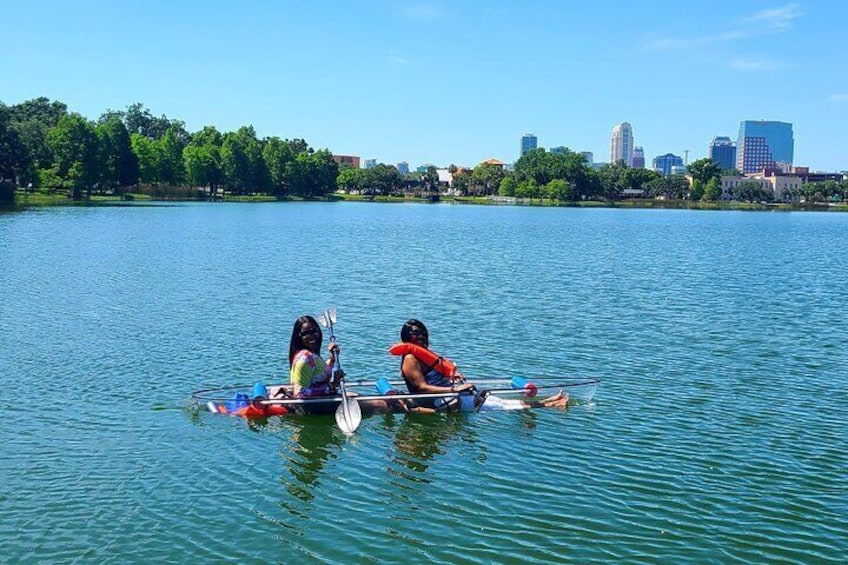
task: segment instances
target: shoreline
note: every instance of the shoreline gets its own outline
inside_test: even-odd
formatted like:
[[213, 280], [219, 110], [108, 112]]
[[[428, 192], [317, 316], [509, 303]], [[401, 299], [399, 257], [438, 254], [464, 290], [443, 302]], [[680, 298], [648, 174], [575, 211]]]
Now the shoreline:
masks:
[[[499, 201], [484, 197], [460, 196], [441, 196], [437, 203], [450, 204], [494, 206], [521, 206], [559, 208], [663, 209], [713, 210], [724, 211], [771, 211], [802, 212], [807, 211], [848, 212], [848, 203], [825, 203], [803, 204], [706, 201], [629, 199], [616, 201], [554, 201], [546, 199], [515, 198], [510, 201]], [[147, 195], [129, 193], [128, 197], [93, 195], [90, 199], [75, 201], [60, 193], [49, 194], [16, 190], [15, 201], [11, 203], [0, 203], [0, 209], [11, 210], [58, 206], [124, 206], [189, 202], [206, 202], [210, 201], [194, 198], [154, 198]], [[280, 199], [264, 195], [250, 196], [227, 196], [217, 199], [216, 203], [323, 202], [359, 202], [435, 204], [426, 198], [399, 196], [371, 196], [334, 193], [328, 197], [312, 199], [292, 198]]]

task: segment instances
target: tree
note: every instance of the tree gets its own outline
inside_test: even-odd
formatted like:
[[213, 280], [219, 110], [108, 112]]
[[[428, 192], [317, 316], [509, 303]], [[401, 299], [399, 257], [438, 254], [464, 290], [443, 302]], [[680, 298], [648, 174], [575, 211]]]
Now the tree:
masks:
[[714, 201], [719, 200], [722, 196], [722, 189], [721, 184], [718, 178], [713, 177], [709, 180], [705, 186], [704, 191], [702, 198], [704, 200], [710, 201]]
[[11, 107], [11, 120], [30, 159], [36, 168], [50, 168], [53, 164], [53, 156], [50, 150], [47, 138], [48, 132], [58, 125], [60, 119], [67, 114], [67, 107], [64, 103], [57, 101], [51, 101], [45, 97], [39, 97]]
[[356, 191], [360, 191], [364, 189], [366, 185], [366, 181], [365, 170], [357, 168], [353, 168], [348, 166], [349, 167], [342, 167], [337, 178], [337, 185], [347, 192]]
[[270, 185], [272, 193], [279, 197], [287, 195], [289, 190], [288, 172], [296, 157], [293, 144], [288, 141], [284, 141], [277, 137], [273, 137], [266, 140], [262, 153], [268, 172]]
[[732, 194], [733, 198], [739, 201], [757, 202], [764, 201], [771, 201], [772, 197], [769, 191], [764, 190], [760, 184], [760, 183], [753, 181], [742, 181], [733, 189]]
[[99, 142], [100, 158], [100, 184], [103, 188], [125, 187], [134, 185], [138, 182], [139, 174], [139, 162], [133, 151], [129, 134], [124, 124], [118, 115], [112, 115], [98, 123], [95, 128]]
[[131, 133], [130, 139], [133, 152], [136, 156], [139, 166], [139, 181], [144, 184], [148, 184], [158, 182], [159, 178], [158, 173], [158, 153], [155, 141], [143, 135], [136, 133]]
[[0, 182], [7, 179], [12, 181], [14, 186], [18, 171], [27, 167], [29, 161], [28, 154], [24, 145], [21, 140], [17, 130], [12, 126], [11, 119], [12, 114], [9, 108], [0, 103]]
[[703, 196], [705, 192], [705, 188], [704, 184], [700, 179], [694, 178], [690, 189], [689, 198], [693, 201], [702, 200]]
[[154, 141], [154, 149], [156, 161], [157, 175], [158, 180], [169, 185], [174, 186], [178, 185], [183, 181], [184, 175], [183, 149], [178, 140], [176, 128], [168, 128], [163, 136], [159, 139]]
[[383, 195], [387, 195], [396, 192], [403, 184], [403, 179], [396, 167], [380, 163], [370, 169], [364, 170], [364, 174], [363, 185], [369, 189], [369, 193], [374, 193]]
[[473, 169], [471, 176], [471, 185], [473, 192], [477, 194], [488, 195], [494, 194], [498, 190], [503, 179], [507, 175], [502, 166], [489, 163], [482, 163]]
[[81, 192], [84, 188], [90, 198], [92, 186], [98, 180], [98, 139], [93, 124], [78, 114], [72, 113], [61, 118], [57, 126], [48, 132], [48, 143], [56, 159], [57, 173], [59, 177], [70, 185], [73, 190], [72, 196], [76, 200], [81, 199]]
[[231, 132], [224, 135], [221, 151], [221, 157], [227, 185], [237, 194], [244, 194], [260, 189], [266, 185], [268, 176], [267, 167], [262, 155], [262, 149], [256, 137], [255, 129], [251, 126], [243, 126], [235, 132]]
[[700, 181], [701, 185], [705, 186], [712, 178], [720, 179], [722, 172], [721, 166], [710, 158], [704, 158], [694, 161], [688, 165], [687, 170], [688, 174], [693, 177], [693, 179]]
[[567, 181], [560, 179], [553, 179], [545, 188], [545, 193], [549, 199], [560, 201], [573, 201], [575, 198], [575, 192], [574, 185]]
[[510, 197], [514, 197], [516, 193], [517, 184], [513, 176], [506, 176], [501, 182], [497, 193], [501, 196]]

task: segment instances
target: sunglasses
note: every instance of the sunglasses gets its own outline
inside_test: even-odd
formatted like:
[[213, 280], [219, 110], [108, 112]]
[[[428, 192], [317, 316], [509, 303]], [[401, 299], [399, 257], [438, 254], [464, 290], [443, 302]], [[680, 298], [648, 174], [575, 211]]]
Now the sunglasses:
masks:
[[300, 337], [303, 338], [312, 335], [318, 335], [320, 331], [316, 328], [312, 328], [310, 329], [304, 330], [299, 332]]
[[410, 336], [419, 337], [427, 337], [427, 332], [424, 330], [417, 328], [414, 328], [410, 329]]

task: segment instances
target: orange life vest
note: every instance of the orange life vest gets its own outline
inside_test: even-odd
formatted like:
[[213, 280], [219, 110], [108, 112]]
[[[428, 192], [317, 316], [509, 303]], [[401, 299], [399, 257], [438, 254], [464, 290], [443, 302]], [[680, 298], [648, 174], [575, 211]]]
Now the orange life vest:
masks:
[[455, 363], [449, 359], [441, 356], [434, 352], [424, 347], [412, 343], [404, 342], [393, 344], [388, 351], [393, 355], [399, 356], [411, 354], [429, 369], [433, 369], [445, 377], [452, 378], [457, 374], [457, 367]]

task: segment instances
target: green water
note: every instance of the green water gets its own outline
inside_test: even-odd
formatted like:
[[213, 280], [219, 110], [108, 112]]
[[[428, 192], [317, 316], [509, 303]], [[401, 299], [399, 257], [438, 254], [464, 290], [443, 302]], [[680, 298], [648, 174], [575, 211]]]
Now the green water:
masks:
[[[0, 215], [0, 524], [0, 561], [12, 563], [240, 562], [245, 563], [839, 563], [848, 552], [848, 402], [848, 295], [848, 214], [556, 209], [423, 205], [285, 203], [281, 204], [210, 204], [117, 208], [57, 208]], [[337, 305], [343, 364], [351, 378], [396, 377], [398, 361], [386, 352], [406, 318], [417, 317], [429, 325], [433, 348], [454, 358], [468, 376], [596, 376], [604, 379], [592, 403], [563, 411], [490, 412], [473, 415], [367, 417], [352, 439], [339, 433], [331, 417], [275, 419], [262, 426], [190, 409], [190, 392], [211, 386], [285, 379], [288, 341], [294, 318]]]

